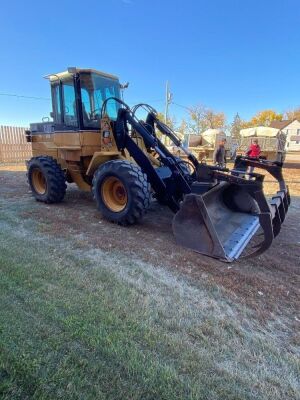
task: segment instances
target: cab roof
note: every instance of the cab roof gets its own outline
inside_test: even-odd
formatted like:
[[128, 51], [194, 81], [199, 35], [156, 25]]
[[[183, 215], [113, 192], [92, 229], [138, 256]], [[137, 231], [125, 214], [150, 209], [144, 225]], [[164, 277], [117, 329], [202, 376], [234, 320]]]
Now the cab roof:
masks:
[[49, 82], [54, 81], [58, 79], [64, 79], [70, 77], [74, 75], [74, 73], [94, 73], [100, 76], [101, 76], [116, 80], [120, 80], [117, 76], [100, 71], [99, 70], [82, 68], [72, 67], [73, 68], [69, 68], [65, 71], [57, 73], [49, 74], [43, 77], [46, 79], [48, 79], [51, 81]]

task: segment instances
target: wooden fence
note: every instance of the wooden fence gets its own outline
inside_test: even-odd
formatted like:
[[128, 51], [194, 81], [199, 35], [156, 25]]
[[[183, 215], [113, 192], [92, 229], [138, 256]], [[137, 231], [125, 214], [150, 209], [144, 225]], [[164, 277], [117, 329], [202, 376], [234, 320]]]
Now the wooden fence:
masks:
[[31, 144], [26, 142], [25, 133], [25, 128], [20, 127], [8, 126], [0, 126], [0, 163], [16, 163], [23, 162], [28, 159], [32, 158]]

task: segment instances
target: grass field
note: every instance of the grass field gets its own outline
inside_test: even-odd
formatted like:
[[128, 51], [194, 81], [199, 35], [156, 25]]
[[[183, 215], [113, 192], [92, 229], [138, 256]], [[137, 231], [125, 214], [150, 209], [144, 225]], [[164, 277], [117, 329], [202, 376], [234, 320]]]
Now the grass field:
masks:
[[[89, 219], [90, 215], [84, 214], [73, 204], [73, 218], [78, 230], [69, 227], [67, 206], [48, 207], [34, 201], [27, 190], [24, 173], [0, 172], [0, 184], [7, 189], [0, 192], [0, 399], [8, 399], [244, 399], [299, 399], [300, 382], [299, 339], [297, 332], [300, 304], [293, 300], [270, 309], [267, 305], [268, 300], [252, 286], [250, 290], [256, 290], [257, 308], [268, 309], [268, 314], [262, 319], [257, 317], [257, 310], [245, 302], [239, 300], [238, 290], [218, 284], [204, 268], [199, 280], [169, 267], [167, 252], [162, 250], [159, 263], [151, 261], [154, 240], [139, 242], [139, 235], [115, 228], [103, 221], [95, 227], [101, 239], [113, 232], [115, 240], [126, 242], [126, 235], [132, 235], [136, 245], [129, 252], [116, 245], [103, 247], [95, 245], [92, 240]], [[138, 246], [149, 247], [148, 260], [139, 253]], [[224, 274], [231, 271], [227, 265], [215, 262]], [[278, 274], [284, 285], [283, 272], [275, 269], [271, 274]], [[205, 256], [199, 263], [200, 272], [206, 265]], [[248, 280], [240, 284], [252, 285]], [[47, 217], [50, 212], [53, 220]]]

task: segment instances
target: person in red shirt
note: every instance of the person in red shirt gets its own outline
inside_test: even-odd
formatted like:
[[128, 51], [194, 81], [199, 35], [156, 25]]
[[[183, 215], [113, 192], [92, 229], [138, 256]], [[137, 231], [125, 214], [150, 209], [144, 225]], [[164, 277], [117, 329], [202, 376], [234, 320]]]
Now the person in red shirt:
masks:
[[[246, 153], [246, 155], [250, 157], [257, 158], [260, 156], [261, 152], [261, 151], [260, 147], [258, 143], [258, 139], [254, 139], [252, 144], [251, 144], [249, 149]], [[248, 172], [252, 173], [254, 171], [254, 167], [250, 166], [248, 169]]]
[[247, 156], [251, 157], [258, 158], [261, 152], [261, 151], [260, 147], [258, 143], [258, 139], [254, 139], [252, 144], [251, 145], [249, 149], [246, 153]]

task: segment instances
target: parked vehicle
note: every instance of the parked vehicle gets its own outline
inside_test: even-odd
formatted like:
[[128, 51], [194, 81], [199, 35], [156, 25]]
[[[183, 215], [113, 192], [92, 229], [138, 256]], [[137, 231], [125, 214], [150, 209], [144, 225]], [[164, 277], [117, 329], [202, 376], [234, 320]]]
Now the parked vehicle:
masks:
[[[157, 112], [148, 104], [139, 104], [131, 108], [120, 98], [120, 82], [117, 77], [94, 70], [71, 68], [64, 72], [49, 76], [52, 96], [52, 121], [31, 124], [26, 136], [32, 147], [33, 156], [27, 163], [29, 185], [36, 200], [46, 203], [57, 203], [63, 201], [67, 189], [66, 182], [75, 183], [81, 190], [92, 191], [98, 209], [107, 220], [123, 225], [131, 225], [140, 221], [147, 210], [153, 197], [171, 209], [175, 214], [172, 222], [173, 232], [178, 243], [197, 252], [226, 261], [232, 261], [238, 258], [259, 230], [263, 235], [262, 242], [253, 249], [252, 256], [259, 254], [268, 248], [279, 231], [289, 204], [289, 194], [282, 177], [281, 165], [242, 157], [237, 159], [234, 170], [202, 164], [190, 151], [183, 147], [181, 141], [170, 128], [159, 120]], [[280, 189], [269, 204], [263, 192], [263, 175], [253, 173], [250, 179], [245, 178], [248, 165], [267, 170], [279, 181]], [[172, 154], [157, 135], [157, 131], [170, 140], [186, 154], [186, 161]], [[148, 112], [144, 122], [136, 117], [136, 111], [142, 107]], [[151, 247], [151, 242], [142, 244]]]
[[240, 142], [237, 151], [237, 155], [245, 155], [252, 143], [254, 139], [257, 139], [261, 150], [261, 156], [268, 160], [276, 161], [280, 162], [284, 162], [286, 154], [285, 147], [286, 139], [286, 135], [279, 129], [269, 127], [259, 126], [261, 127], [256, 127], [244, 129], [240, 130]]

